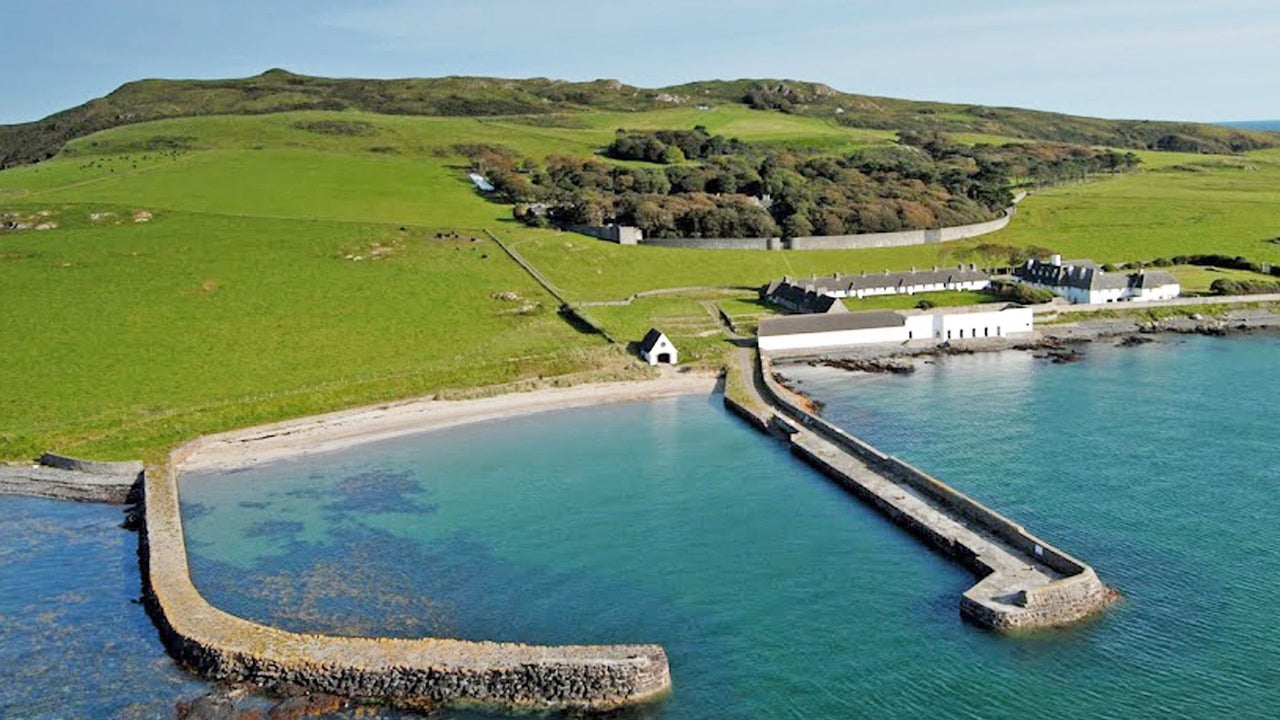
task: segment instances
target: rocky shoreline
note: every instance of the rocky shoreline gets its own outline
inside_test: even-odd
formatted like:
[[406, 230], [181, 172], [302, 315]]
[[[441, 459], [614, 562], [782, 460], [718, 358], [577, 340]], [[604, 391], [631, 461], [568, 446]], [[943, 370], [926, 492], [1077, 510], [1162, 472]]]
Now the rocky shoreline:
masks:
[[144, 469], [141, 462], [112, 463], [80, 460], [46, 452], [34, 465], [0, 465], [0, 493], [65, 500], [123, 505], [136, 498]]

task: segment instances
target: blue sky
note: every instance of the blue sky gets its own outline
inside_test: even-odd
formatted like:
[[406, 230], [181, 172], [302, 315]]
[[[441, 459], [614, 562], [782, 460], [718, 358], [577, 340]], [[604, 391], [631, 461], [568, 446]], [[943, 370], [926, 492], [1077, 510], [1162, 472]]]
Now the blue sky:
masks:
[[608, 77], [647, 87], [711, 78], [784, 77], [824, 82], [841, 90], [875, 95], [1047, 109], [1097, 116], [1214, 121], [1280, 118], [1280, 3], [1275, 0], [1024, 0], [1020, 2], [916, 0], [746, 0], [707, 2], [672, 0], [618, 3], [601, 0], [230, 0], [195, 2], [184, 0], [0, 0], [5, 29], [0, 51], [0, 123], [28, 121], [107, 93], [124, 82], [145, 77], [198, 78], [242, 77], [280, 66], [304, 74], [351, 77], [439, 76], [452, 74], [589, 79]]

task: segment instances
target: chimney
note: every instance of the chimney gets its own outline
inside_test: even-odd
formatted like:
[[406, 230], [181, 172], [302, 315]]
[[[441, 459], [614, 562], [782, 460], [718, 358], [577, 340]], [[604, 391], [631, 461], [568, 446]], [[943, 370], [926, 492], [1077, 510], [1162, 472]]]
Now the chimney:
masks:
[[939, 266], [935, 264], [933, 267], [933, 271], [936, 272], [940, 271], [939, 270]]
[[1062, 256], [1059, 254], [1050, 255], [1049, 264], [1058, 267], [1062, 266]]
[[910, 269], [911, 274], [915, 274], [917, 271], [916, 266], [911, 266], [911, 271]]

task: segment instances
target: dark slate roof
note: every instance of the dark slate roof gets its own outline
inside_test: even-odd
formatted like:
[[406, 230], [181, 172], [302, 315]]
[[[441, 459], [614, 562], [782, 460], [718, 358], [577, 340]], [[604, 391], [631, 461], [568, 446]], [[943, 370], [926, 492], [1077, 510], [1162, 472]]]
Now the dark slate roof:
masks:
[[990, 280], [987, 274], [972, 265], [922, 271], [914, 269], [908, 272], [849, 275], [837, 274], [806, 279], [785, 278], [770, 282], [762, 291], [762, 299], [802, 312], [829, 312], [830, 304], [821, 299], [828, 295], [839, 293], [853, 295], [860, 291], [889, 288], [902, 292], [907, 288], [934, 285], [951, 286], [962, 283]]
[[845, 313], [849, 312], [847, 307], [840, 299], [824, 295], [815, 297], [810, 307], [812, 311], [818, 313]]
[[663, 333], [655, 328], [651, 328], [642, 341], [640, 347], [642, 352], [648, 352], [652, 350], [663, 336]]
[[900, 313], [889, 311], [854, 312], [784, 316], [762, 319], [759, 324], [758, 335], [764, 337], [877, 328], [900, 327], [905, 325], [906, 317]]
[[1137, 276], [1131, 284], [1135, 288], [1146, 288], [1157, 287], [1165, 285], [1179, 284], [1179, 281], [1171, 273], [1161, 270], [1138, 271]]
[[908, 272], [861, 273], [856, 275], [837, 274], [803, 280], [789, 281], [821, 294], [831, 292], [847, 292], [890, 287], [894, 288], [938, 284], [955, 284], [965, 282], [980, 281], [989, 279], [988, 275], [971, 264], [969, 267], [935, 268], [931, 270], [912, 270]]
[[1169, 284], [1177, 284], [1177, 280], [1168, 272], [1158, 270], [1124, 274], [1106, 273], [1091, 260], [1073, 260], [1055, 264], [1032, 259], [1014, 271], [1015, 276], [1026, 281], [1049, 286], [1070, 287], [1087, 290], [1119, 289], [1152, 287]]

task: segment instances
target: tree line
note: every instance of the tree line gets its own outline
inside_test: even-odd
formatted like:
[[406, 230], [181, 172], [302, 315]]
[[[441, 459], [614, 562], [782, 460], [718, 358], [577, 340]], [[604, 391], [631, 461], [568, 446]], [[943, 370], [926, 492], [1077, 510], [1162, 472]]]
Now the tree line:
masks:
[[565, 224], [601, 225], [612, 223], [640, 227], [648, 237], [741, 237], [835, 235], [900, 231], [968, 224], [995, 219], [1011, 202], [1014, 183], [1048, 183], [1103, 172], [1125, 172], [1137, 166], [1137, 156], [1077, 147], [1029, 144], [965, 146], [941, 136], [902, 132], [896, 145], [874, 147], [839, 155], [798, 147], [755, 145], [709, 133], [703, 127], [690, 130], [620, 131], [602, 153], [614, 159], [645, 161], [652, 166], [622, 166], [594, 157], [553, 155], [539, 162], [498, 146], [459, 146], [475, 170], [492, 182], [498, 199], [513, 204], [515, 217], [532, 225]]

